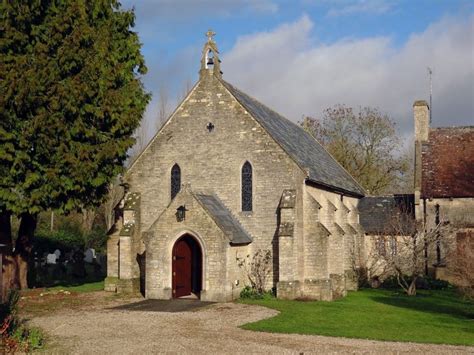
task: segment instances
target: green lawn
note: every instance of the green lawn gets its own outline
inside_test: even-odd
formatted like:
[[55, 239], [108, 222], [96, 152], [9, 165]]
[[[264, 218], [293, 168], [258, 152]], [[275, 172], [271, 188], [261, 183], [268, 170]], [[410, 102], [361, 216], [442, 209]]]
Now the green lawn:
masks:
[[272, 318], [245, 325], [241, 328], [257, 331], [309, 334], [396, 341], [407, 341], [425, 343], [437, 343], [467, 345], [474, 345], [474, 304], [461, 299], [452, 291], [422, 291], [417, 297], [408, 297], [398, 292], [383, 290], [364, 289], [356, 292], [350, 292], [347, 297], [333, 302], [315, 302], [287, 301], [275, 299], [253, 300], [242, 300], [243, 303], [260, 305], [278, 310], [280, 314]]

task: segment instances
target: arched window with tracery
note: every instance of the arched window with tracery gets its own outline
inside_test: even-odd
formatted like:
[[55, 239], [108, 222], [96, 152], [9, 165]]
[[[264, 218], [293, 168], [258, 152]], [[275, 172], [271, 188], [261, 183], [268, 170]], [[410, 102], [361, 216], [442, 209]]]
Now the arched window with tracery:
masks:
[[247, 161], [242, 167], [241, 176], [241, 185], [242, 211], [252, 211], [253, 206], [252, 203], [252, 193], [253, 195], [252, 187], [252, 183], [253, 175], [252, 168], [251, 164]]
[[172, 167], [171, 172], [171, 199], [175, 199], [174, 198], [180, 190], [181, 188], [181, 170], [178, 164], [176, 164]]

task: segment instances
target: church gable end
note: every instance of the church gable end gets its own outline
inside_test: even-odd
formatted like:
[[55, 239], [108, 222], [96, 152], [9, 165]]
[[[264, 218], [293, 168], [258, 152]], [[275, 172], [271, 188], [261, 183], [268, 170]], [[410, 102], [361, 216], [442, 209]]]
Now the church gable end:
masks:
[[[127, 259], [133, 269], [130, 277], [143, 276], [131, 262], [136, 255], [146, 255], [145, 262], [146, 298], [172, 298], [196, 290], [195, 296], [203, 300], [230, 300], [236, 298], [248, 281], [242, 273], [242, 260], [249, 260], [260, 251], [271, 256], [272, 266], [267, 277], [265, 288], [276, 287], [279, 298], [308, 297], [329, 300], [345, 294], [345, 274], [348, 264], [343, 261], [345, 246], [354, 232], [345, 233], [346, 224], [351, 222], [349, 209], [342, 205], [342, 197], [349, 202], [361, 196], [363, 191], [344, 169], [310, 136], [299, 127], [222, 80], [218, 49], [212, 38], [213, 32], [209, 30], [207, 41], [203, 49], [199, 81], [127, 171], [124, 178], [131, 194], [140, 194], [140, 218], [136, 221]], [[175, 277], [174, 272], [182, 264], [190, 270], [186, 292], [180, 289], [181, 275]], [[112, 261], [124, 258], [123, 254], [112, 255], [113, 246], [111, 241], [110, 255]]]

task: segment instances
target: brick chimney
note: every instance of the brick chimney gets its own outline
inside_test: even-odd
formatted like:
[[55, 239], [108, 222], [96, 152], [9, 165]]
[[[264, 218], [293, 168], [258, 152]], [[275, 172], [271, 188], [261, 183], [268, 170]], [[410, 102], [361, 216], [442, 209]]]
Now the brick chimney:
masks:
[[415, 138], [414, 182], [415, 212], [416, 220], [420, 221], [422, 218], [422, 207], [420, 202], [422, 181], [422, 144], [428, 141], [429, 135], [429, 119], [430, 121], [429, 107], [426, 101], [422, 100], [416, 100], [413, 105], [414, 118]]

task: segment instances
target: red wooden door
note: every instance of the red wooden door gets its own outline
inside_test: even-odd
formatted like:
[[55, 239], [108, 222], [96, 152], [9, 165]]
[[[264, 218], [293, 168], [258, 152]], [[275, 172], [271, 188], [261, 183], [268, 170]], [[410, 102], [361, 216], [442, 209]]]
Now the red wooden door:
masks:
[[189, 295], [191, 294], [192, 286], [192, 250], [189, 244], [186, 239], [181, 239], [176, 242], [173, 249], [172, 276], [173, 297], [176, 298]]

